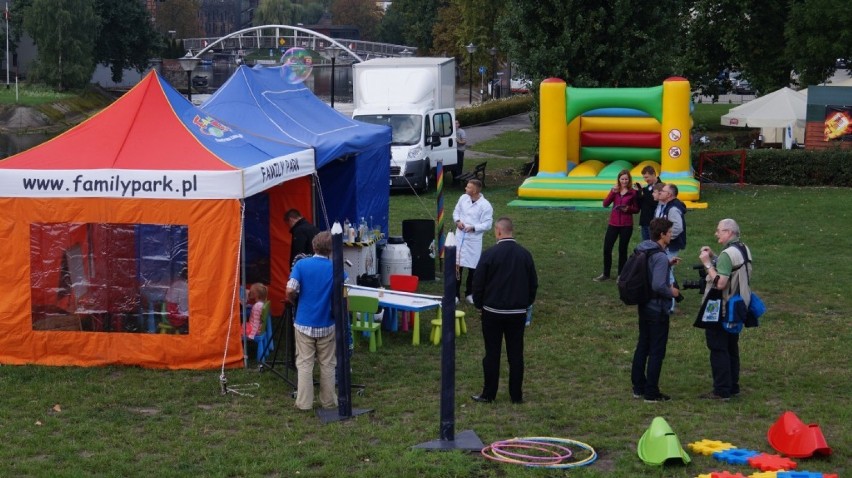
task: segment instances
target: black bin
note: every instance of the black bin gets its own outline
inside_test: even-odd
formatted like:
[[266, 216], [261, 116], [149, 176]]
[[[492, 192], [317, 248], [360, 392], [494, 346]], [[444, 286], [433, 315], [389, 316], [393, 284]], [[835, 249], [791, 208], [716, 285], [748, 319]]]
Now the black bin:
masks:
[[435, 237], [435, 222], [431, 219], [410, 219], [402, 221], [402, 236], [410, 251], [412, 258], [412, 275], [417, 276], [421, 280], [435, 280], [435, 259], [430, 255], [432, 252], [431, 248]]

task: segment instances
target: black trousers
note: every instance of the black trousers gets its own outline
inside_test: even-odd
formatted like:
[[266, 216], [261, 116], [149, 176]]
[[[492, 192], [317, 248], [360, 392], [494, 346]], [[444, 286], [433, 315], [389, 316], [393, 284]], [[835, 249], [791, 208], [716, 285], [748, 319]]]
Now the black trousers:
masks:
[[524, 355], [523, 351], [526, 314], [516, 314], [510, 315], [493, 313], [482, 310], [482, 331], [485, 348], [485, 355], [482, 361], [484, 378], [484, 383], [481, 397], [493, 400], [496, 396], [499, 383], [502, 344], [505, 338], [507, 356], [509, 367], [509, 389], [510, 399], [514, 402], [521, 402], [523, 398]]
[[710, 353], [710, 359], [713, 381], [713, 392], [722, 397], [728, 397], [740, 393], [739, 382], [740, 362], [738, 341], [739, 334], [731, 334], [720, 329], [708, 328], [705, 332], [706, 343]]
[[[460, 267], [459, 272], [459, 277], [457, 281], [456, 288], [456, 297], [462, 299], [468, 295], [472, 294], [473, 277], [476, 269], [464, 267]], [[461, 297], [460, 293], [462, 280], [465, 270], [467, 270], [467, 277], [465, 283], [465, 295]]]
[[608, 277], [611, 275], [612, 259], [612, 253], [617, 238], [619, 242], [618, 255], [618, 274], [620, 274], [628, 257], [628, 248], [630, 240], [632, 236], [633, 228], [630, 226], [618, 226], [608, 225], [604, 239], [603, 254], [603, 259], [604, 263], [603, 274]]
[[659, 382], [663, 360], [665, 356], [669, 331], [669, 322], [667, 315], [664, 320], [647, 320], [639, 319], [639, 334], [632, 362], [631, 377], [634, 394], [641, 395], [652, 400], [660, 395]]

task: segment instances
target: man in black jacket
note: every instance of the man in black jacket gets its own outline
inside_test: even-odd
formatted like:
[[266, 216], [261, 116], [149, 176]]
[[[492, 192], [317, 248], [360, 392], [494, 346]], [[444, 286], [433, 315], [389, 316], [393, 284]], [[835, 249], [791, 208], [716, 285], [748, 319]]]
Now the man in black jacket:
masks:
[[494, 230], [497, 243], [482, 254], [474, 275], [472, 294], [475, 306], [482, 310], [482, 330], [486, 352], [483, 361], [484, 385], [481, 393], [471, 397], [476, 402], [493, 402], [498, 388], [502, 343], [505, 336], [507, 358], [509, 365], [509, 392], [512, 403], [523, 403], [522, 389], [524, 368], [523, 341], [527, 312], [535, 300], [538, 282], [532, 255], [515, 241], [513, 234], [513, 222], [507, 217], [502, 217], [496, 222]]
[[654, 216], [657, 205], [657, 201], [653, 196], [653, 186], [659, 182], [656, 171], [653, 166], [648, 165], [643, 168], [641, 172], [646, 185], [642, 186], [637, 182], [635, 186], [639, 194], [640, 214], [639, 221], [642, 240], [650, 240], [650, 234], [649, 225]]
[[285, 219], [289, 226], [292, 237], [291, 244], [290, 265], [292, 266], [294, 260], [297, 255], [302, 254], [313, 255], [312, 239], [319, 233], [319, 229], [302, 217], [301, 213], [296, 209], [290, 209], [285, 214]]

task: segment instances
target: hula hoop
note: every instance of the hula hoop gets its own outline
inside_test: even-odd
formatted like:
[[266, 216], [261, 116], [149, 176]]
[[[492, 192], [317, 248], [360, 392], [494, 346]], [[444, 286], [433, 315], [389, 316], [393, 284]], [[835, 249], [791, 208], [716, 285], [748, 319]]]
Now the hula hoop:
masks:
[[[495, 442], [481, 450], [481, 454], [487, 459], [503, 463], [518, 464], [531, 467], [561, 469], [574, 468], [589, 465], [597, 459], [597, 452], [589, 445], [579, 441], [564, 438], [548, 437], [521, 437], [512, 439]], [[567, 463], [564, 461], [573, 457], [573, 451], [566, 446], [574, 446], [588, 452], [589, 456], [581, 460]], [[552, 456], [531, 455], [507, 451], [506, 449], [517, 449], [530, 449], [551, 454]]]
[[[571, 449], [560, 445], [553, 445], [543, 446], [543, 443], [538, 441], [519, 440], [507, 440], [496, 442], [490, 445], [492, 455], [506, 460], [511, 460], [515, 458], [529, 460], [533, 462], [551, 462], [548, 464], [557, 464], [572, 457], [573, 453]], [[506, 449], [529, 449], [551, 454], [553, 456], [545, 456], [511, 452]]]

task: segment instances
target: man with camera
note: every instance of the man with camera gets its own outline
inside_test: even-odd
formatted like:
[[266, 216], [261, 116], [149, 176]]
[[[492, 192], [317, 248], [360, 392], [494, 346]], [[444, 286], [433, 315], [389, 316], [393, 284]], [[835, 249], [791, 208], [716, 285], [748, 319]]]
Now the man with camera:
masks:
[[635, 250], [645, 252], [648, 261], [647, 268], [649, 272], [650, 289], [654, 296], [646, 303], [638, 306], [639, 326], [639, 334], [632, 362], [631, 377], [634, 398], [644, 397], [646, 403], [670, 401], [670, 396], [660, 393], [659, 382], [663, 360], [665, 356], [669, 330], [670, 302], [674, 299], [680, 297], [680, 292], [672, 283], [670, 277], [671, 265], [679, 261], [678, 258], [668, 258], [664, 251], [671, 241], [672, 231], [672, 222], [665, 218], [655, 218], [649, 223], [651, 240], [644, 240]]
[[727, 310], [727, 300], [738, 292], [743, 298], [750, 297], [749, 278], [751, 274], [751, 252], [740, 240], [740, 230], [738, 224], [732, 219], [723, 219], [718, 224], [715, 233], [718, 244], [723, 244], [725, 248], [716, 257], [709, 246], [702, 246], [699, 258], [707, 272], [704, 304], [714, 297], [721, 297], [719, 314], [709, 314], [705, 312], [706, 304], [699, 313], [694, 325], [705, 330], [706, 343], [710, 353], [710, 361], [713, 379], [713, 390], [703, 395], [702, 398], [726, 401], [740, 393], [739, 381], [740, 361], [738, 344], [739, 334], [729, 333], [723, 329], [721, 321]]
[[[684, 203], [677, 198], [678, 194], [678, 187], [674, 184], [669, 183], [664, 185], [658, 194], [658, 207], [655, 216], [668, 218], [673, 224], [671, 241], [667, 247], [666, 252], [670, 259], [678, 256], [679, 252], [685, 248], [687, 240], [685, 216], [686, 212], [686, 207]], [[670, 314], [675, 312], [675, 301], [671, 302]], [[671, 270], [671, 279], [673, 283], [677, 283], [674, 276], [674, 269]]]

